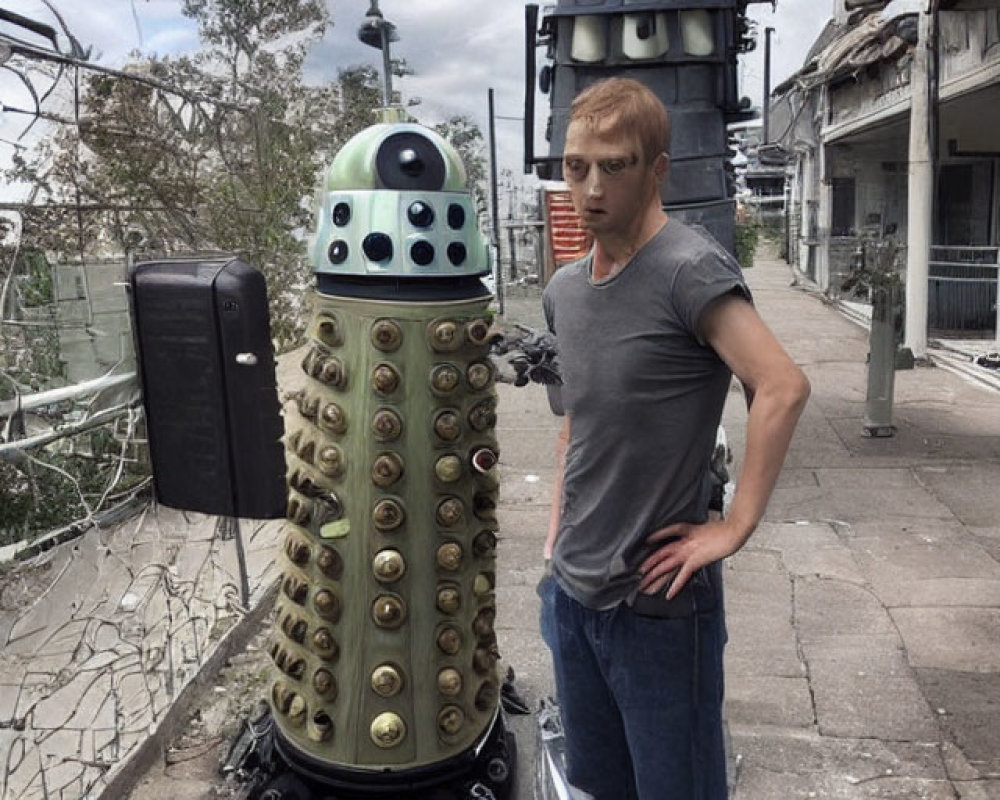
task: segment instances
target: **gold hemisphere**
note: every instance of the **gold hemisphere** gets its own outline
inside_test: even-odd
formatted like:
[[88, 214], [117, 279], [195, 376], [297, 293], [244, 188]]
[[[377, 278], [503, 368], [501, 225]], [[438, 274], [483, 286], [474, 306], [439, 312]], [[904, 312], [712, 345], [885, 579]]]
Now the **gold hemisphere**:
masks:
[[286, 536], [285, 545], [285, 552], [290, 561], [299, 566], [303, 566], [308, 563], [312, 552], [309, 541], [292, 529]]
[[380, 319], [373, 324], [371, 336], [371, 340], [374, 347], [383, 352], [392, 352], [398, 349], [402, 342], [402, 330], [396, 322], [388, 319]]
[[452, 572], [456, 571], [461, 567], [463, 554], [461, 545], [455, 542], [448, 542], [441, 545], [437, 550], [436, 559], [437, 564], [441, 569]]
[[376, 393], [383, 395], [389, 395], [395, 393], [399, 388], [401, 381], [398, 371], [392, 366], [388, 364], [379, 364], [374, 369], [372, 375], [372, 387]]
[[325, 445], [319, 450], [316, 462], [316, 467], [325, 475], [329, 477], [338, 477], [342, 475], [344, 466], [344, 458], [342, 450], [335, 445]]
[[387, 583], [399, 580], [404, 574], [406, 567], [402, 554], [393, 548], [377, 552], [373, 560], [372, 568], [375, 578], [381, 582]]
[[373, 742], [379, 747], [388, 749], [399, 745], [406, 736], [406, 727], [404, 721], [397, 714], [390, 712], [384, 712], [376, 717], [372, 722], [370, 728], [370, 735]]
[[465, 327], [465, 333], [467, 341], [474, 345], [479, 346], [484, 344], [488, 341], [490, 333], [490, 324], [484, 319], [479, 318], [469, 321]]
[[488, 530], [483, 530], [477, 535], [473, 541], [473, 554], [477, 557], [482, 557], [493, 553], [497, 544], [497, 538], [495, 532]]
[[305, 698], [301, 695], [297, 694], [293, 694], [291, 701], [288, 708], [287, 715], [291, 723], [296, 726], [300, 726], [304, 723], [307, 710], [307, 704]]
[[336, 682], [332, 673], [325, 669], [319, 669], [313, 674], [312, 681], [312, 688], [320, 695], [331, 699], [336, 696]]
[[307, 725], [307, 735], [310, 740], [317, 743], [325, 742], [331, 739], [333, 735], [333, 721], [326, 711], [320, 710], [313, 715]]
[[461, 345], [461, 339], [459, 335], [459, 327], [456, 322], [447, 320], [432, 323], [430, 330], [430, 339], [432, 349], [439, 352], [445, 352], [453, 350]]
[[321, 312], [317, 317], [315, 332], [316, 337], [324, 344], [330, 347], [335, 347], [341, 345], [343, 341], [340, 324], [336, 316], [327, 312]]
[[307, 527], [311, 521], [312, 515], [312, 505], [311, 501], [292, 492], [290, 492], [288, 497], [286, 511], [286, 518], [291, 522], [302, 527]]
[[339, 621], [342, 609], [341, 601], [338, 595], [326, 589], [321, 589], [315, 596], [313, 600], [314, 607], [319, 615], [335, 623]]
[[402, 599], [394, 595], [384, 594], [376, 597], [372, 607], [372, 613], [375, 623], [380, 627], [388, 629], [398, 629], [404, 623], [406, 610]]
[[496, 614], [496, 609], [488, 606], [481, 609], [473, 621], [473, 631], [477, 638], [481, 640], [492, 640], [494, 633], [494, 626]]
[[272, 707], [281, 713], [287, 713], [289, 709], [294, 693], [286, 683], [282, 680], [277, 680], [272, 687]]
[[318, 423], [321, 429], [337, 434], [341, 434], [345, 432], [347, 428], [347, 422], [345, 413], [342, 407], [333, 401], [324, 405], [318, 416]]
[[298, 605], [304, 605], [308, 595], [309, 586], [307, 582], [293, 574], [286, 574], [282, 580], [282, 590], [286, 596]]
[[473, 362], [468, 367], [466, 371], [466, 378], [470, 388], [474, 391], [481, 391], [490, 385], [493, 375], [491, 368], [486, 364], [482, 362]]
[[402, 676], [395, 666], [388, 664], [382, 664], [375, 668], [371, 676], [371, 687], [373, 691], [381, 697], [388, 698], [395, 696], [402, 690], [403, 682]]
[[339, 646], [331, 631], [325, 628], [320, 628], [316, 630], [311, 638], [311, 645], [314, 652], [326, 661], [334, 661], [339, 655]]
[[436, 415], [433, 424], [434, 431], [437, 436], [444, 441], [453, 442], [457, 440], [461, 437], [462, 431], [461, 420], [456, 412], [449, 410], [445, 410]]
[[305, 392], [301, 392], [298, 397], [297, 404], [299, 412], [304, 418], [311, 420], [316, 420], [319, 412], [320, 397], [317, 395], [310, 395]]
[[405, 517], [404, 509], [399, 501], [391, 498], [385, 498], [378, 501], [373, 509], [372, 518], [374, 526], [379, 530], [385, 532], [396, 530], [402, 525]]
[[482, 596], [492, 591], [495, 583], [495, 577], [493, 573], [489, 572], [481, 572], [476, 575], [473, 585], [473, 591], [475, 595]]
[[402, 432], [402, 421], [399, 415], [390, 409], [379, 409], [374, 415], [372, 423], [372, 431], [375, 439], [382, 442], [393, 441], [398, 439]]
[[475, 431], [482, 432], [495, 427], [496, 423], [496, 418], [495, 403], [491, 398], [476, 405], [470, 410], [467, 418], [469, 424]]
[[320, 551], [316, 559], [316, 563], [321, 572], [325, 575], [335, 580], [339, 580], [343, 572], [343, 559], [337, 551], [327, 547], [323, 547]]
[[439, 670], [437, 677], [437, 684], [439, 692], [444, 695], [449, 697], [453, 697], [457, 696], [461, 693], [463, 684], [461, 673], [455, 668], [450, 667]]
[[447, 736], [452, 736], [459, 733], [465, 722], [465, 714], [458, 706], [452, 705], [448, 705], [441, 709], [437, 718], [438, 726], [441, 733]]
[[381, 488], [387, 488], [400, 480], [405, 472], [402, 460], [397, 453], [380, 453], [374, 461], [372, 469], [372, 480], [375, 485]]
[[498, 657], [495, 646], [488, 647], [479, 647], [474, 651], [473, 658], [473, 666], [476, 672], [480, 674], [485, 674], [491, 671], [495, 667]]
[[456, 655], [461, 649], [462, 640], [460, 632], [452, 626], [448, 625], [441, 628], [437, 636], [436, 642], [438, 647], [441, 652], [447, 655]]
[[436, 601], [437, 607], [442, 613], [449, 614], [454, 614], [461, 608], [461, 594], [458, 586], [448, 585], [443, 585], [438, 588]]
[[431, 376], [431, 384], [432, 390], [439, 394], [448, 394], [456, 390], [460, 384], [461, 376], [458, 368], [450, 364], [439, 364], [432, 369]]
[[474, 703], [477, 710], [484, 712], [495, 709], [499, 700], [499, 692], [496, 684], [491, 681], [485, 681], [480, 687], [476, 694]]
[[438, 524], [444, 527], [456, 527], [461, 521], [464, 514], [464, 505], [458, 498], [450, 497], [441, 501], [438, 505], [436, 511], [436, 517]]
[[457, 455], [451, 454], [440, 457], [435, 463], [435, 474], [438, 479], [445, 483], [451, 483], [455, 482], [461, 478], [463, 471], [462, 461]]

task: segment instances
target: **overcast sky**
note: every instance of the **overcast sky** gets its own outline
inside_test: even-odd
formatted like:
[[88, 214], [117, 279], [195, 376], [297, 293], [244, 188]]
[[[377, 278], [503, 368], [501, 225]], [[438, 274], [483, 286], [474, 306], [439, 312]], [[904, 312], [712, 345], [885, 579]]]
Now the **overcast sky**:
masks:
[[[520, 121], [502, 117], [520, 118], [523, 114], [524, 10], [523, 0], [380, 0], [382, 14], [396, 25], [400, 38], [392, 54], [405, 59], [416, 74], [395, 82], [405, 99], [420, 98], [421, 103], [411, 110], [424, 122], [430, 125], [456, 113], [470, 115], [487, 134], [487, 92], [494, 88], [499, 166], [520, 175], [523, 155]], [[121, 67], [132, 50], [162, 54], [183, 52], [197, 48], [196, 29], [180, 12], [181, 0], [52, 0], [83, 47], [93, 46], [93, 59], [108, 66]], [[763, 30], [766, 25], [775, 28], [772, 43], [772, 87], [801, 67], [806, 53], [832, 12], [831, 0], [779, 0], [774, 13], [769, 2], [750, 6], [751, 16], [759, 21], [760, 43], [756, 51], [743, 59], [741, 92], [760, 104], [763, 80]], [[337, 69], [362, 63], [381, 65], [380, 52], [359, 43], [355, 34], [369, 6], [369, 0], [327, 0], [335, 25], [313, 51], [307, 65], [311, 81], [336, 76]], [[51, 13], [40, 0], [0, 0], [4, 8], [59, 27]], [[0, 101], [9, 106], [26, 102], [8, 77], [0, 79]], [[12, 114], [6, 116], [0, 136], [10, 138]], [[0, 161], [9, 157], [9, 146], [0, 142]], [[546, 99], [539, 95], [537, 102], [543, 107]]]

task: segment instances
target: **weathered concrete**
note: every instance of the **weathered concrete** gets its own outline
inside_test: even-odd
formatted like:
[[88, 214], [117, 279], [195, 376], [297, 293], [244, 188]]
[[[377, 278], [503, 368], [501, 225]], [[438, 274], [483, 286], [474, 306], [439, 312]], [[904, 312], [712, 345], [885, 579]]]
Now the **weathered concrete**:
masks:
[[[1000, 448], [1000, 394], [951, 371], [925, 367], [896, 375], [895, 438], [863, 437], [866, 334], [818, 296], [791, 286], [788, 267], [763, 256], [748, 274], [759, 310], [813, 383], [813, 392], [764, 523], [725, 569], [730, 642], [727, 651], [727, 712], [735, 770], [734, 800], [903, 798], [991, 800], [1000, 797]], [[160, 516], [160, 525], [102, 534], [46, 555], [47, 569], [17, 597], [8, 589], [0, 617], [0, 754], [7, 769], [2, 798], [41, 798], [40, 771], [71, 793], [150, 741], [182, 685], [207, 664], [205, 646], [236, 613], [226, 606], [235, 567], [230, 545], [195, 525], [180, 535], [179, 519]], [[538, 634], [538, 583], [553, 475], [552, 450], [559, 424], [540, 389], [501, 386], [499, 433], [503, 482], [498, 577], [498, 632], [504, 663], [516, 669], [519, 687], [532, 707], [553, 690], [550, 657]], [[214, 797], [211, 757], [182, 776], [155, 766], [138, 797]], [[520, 799], [529, 799], [535, 724], [531, 716], [512, 719], [521, 752]], [[507, 297], [507, 319], [542, 325], [538, 289], [513, 287]], [[744, 397], [734, 386], [724, 418], [738, 468], [745, 434]], [[274, 538], [269, 528], [249, 531], [252, 573], [266, 583]], [[109, 729], [108, 685], [123, 711]], [[44, 737], [16, 729], [22, 722], [47, 726]], [[126, 589], [141, 599], [135, 611], [122, 610]], [[264, 665], [266, 656], [247, 653], [251, 665]]]

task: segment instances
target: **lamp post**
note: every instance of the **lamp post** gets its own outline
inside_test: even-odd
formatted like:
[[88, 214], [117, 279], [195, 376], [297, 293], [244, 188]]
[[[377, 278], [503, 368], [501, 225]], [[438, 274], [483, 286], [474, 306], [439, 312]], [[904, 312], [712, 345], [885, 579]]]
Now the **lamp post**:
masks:
[[370, 8], [366, 13], [366, 18], [358, 30], [358, 37], [361, 42], [382, 51], [383, 61], [383, 91], [384, 107], [392, 106], [393, 95], [392, 82], [392, 69], [390, 49], [390, 43], [400, 40], [395, 25], [389, 21], [385, 19], [378, 6], [378, 0], [371, 0]]

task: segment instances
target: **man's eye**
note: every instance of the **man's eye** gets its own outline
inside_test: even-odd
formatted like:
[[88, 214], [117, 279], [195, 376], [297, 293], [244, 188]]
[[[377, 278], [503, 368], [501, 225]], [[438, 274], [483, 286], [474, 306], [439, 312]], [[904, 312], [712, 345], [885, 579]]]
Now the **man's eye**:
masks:
[[614, 175], [623, 171], [627, 167], [627, 162], [622, 159], [613, 159], [604, 161], [601, 164], [602, 170], [609, 175]]
[[567, 161], [564, 166], [565, 170], [570, 174], [574, 176], [579, 176], [585, 173], [586, 169], [584, 163], [580, 161], [573, 160], [571, 161]]

